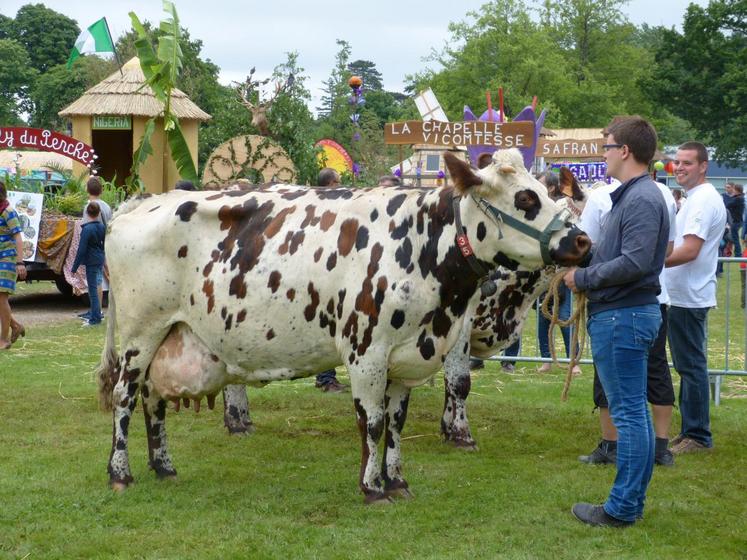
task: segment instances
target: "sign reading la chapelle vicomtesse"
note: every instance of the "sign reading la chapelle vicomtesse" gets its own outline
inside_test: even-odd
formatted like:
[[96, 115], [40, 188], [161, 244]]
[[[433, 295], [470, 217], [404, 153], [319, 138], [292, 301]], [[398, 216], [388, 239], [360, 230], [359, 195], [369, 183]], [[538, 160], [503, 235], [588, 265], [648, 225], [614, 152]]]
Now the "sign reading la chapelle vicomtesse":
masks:
[[507, 148], [530, 147], [534, 144], [534, 123], [529, 121], [521, 121], [506, 123], [486, 121], [447, 122], [431, 120], [427, 121], [406, 121], [385, 124], [385, 144], [424, 144], [447, 147], [452, 146], [483, 145], [502, 149]]

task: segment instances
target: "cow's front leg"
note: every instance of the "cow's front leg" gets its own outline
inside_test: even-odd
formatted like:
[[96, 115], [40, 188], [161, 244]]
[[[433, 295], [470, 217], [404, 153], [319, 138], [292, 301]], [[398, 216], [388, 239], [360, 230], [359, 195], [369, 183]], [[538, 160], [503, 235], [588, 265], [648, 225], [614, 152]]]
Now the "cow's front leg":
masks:
[[445, 396], [443, 413], [441, 423], [441, 432], [445, 441], [453, 444], [458, 448], [468, 450], [477, 450], [477, 445], [471, 434], [467, 417], [466, 402], [471, 386], [471, 380], [469, 368], [470, 347], [469, 338], [470, 331], [463, 329], [459, 339], [447, 356], [444, 365]]
[[135, 349], [130, 349], [121, 356], [115, 372], [117, 379], [112, 392], [113, 410], [113, 429], [112, 448], [108, 465], [109, 478], [112, 489], [119, 491], [124, 490], [133, 480], [130, 470], [128, 452], [128, 435], [130, 421], [137, 402], [141, 372], [136, 359], [140, 352]]
[[224, 411], [224, 423], [230, 435], [247, 435], [254, 432], [255, 428], [250, 418], [248, 399], [245, 385], [228, 385], [223, 389]]
[[383, 473], [385, 493], [388, 496], [397, 496], [407, 498], [413, 497], [407, 483], [402, 476], [401, 457], [401, 435], [406, 419], [410, 394], [410, 389], [397, 381], [388, 381], [385, 400], [386, 412], [386, 429], [383, 463]]
[[147, 378], [142, 387], [143, 406], [149, 454], [149, 467], [154, 470], [159, 479], [175, 478], [176, 474], [167, 447], [167, 440], [165, 426], [166, 407], [167, 403], [153, 388]]
[[378, 445], [384, 426], [384, 400], [386, 385], [386, 373], [385, 368], [368, 369], [360, 367], [348, 367], [351, 381], [351, 388], [358, 426], [361, 435], [362, 451], [359, 485], [365, 497], [365, 503], [369, 504], [387, 502], [391, 500], [385, 495], [379, 464]]

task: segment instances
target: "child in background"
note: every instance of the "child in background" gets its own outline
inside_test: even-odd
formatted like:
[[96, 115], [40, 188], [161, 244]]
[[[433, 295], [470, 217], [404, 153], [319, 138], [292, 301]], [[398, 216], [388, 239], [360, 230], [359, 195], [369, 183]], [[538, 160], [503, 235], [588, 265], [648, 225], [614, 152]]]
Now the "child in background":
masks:
[[84, 320], [83, 326], [93, 326], [101, 323], [102, 319], [101, 308], [98, 291], [98, 287], [102, 285], [103, 279], [103, 270], [105, 263], [104, 243], [105, 239], [105, 227], [102, 222], [97, 219], [101, 212], [98, 202], [90, 201], [86, 208], [86, 214], [90, 221], [83, 223], [79, 247], [72, 268], [74, 274], [82, 263], [86, 268], [86, 277], [91, 308], [87, 320]]

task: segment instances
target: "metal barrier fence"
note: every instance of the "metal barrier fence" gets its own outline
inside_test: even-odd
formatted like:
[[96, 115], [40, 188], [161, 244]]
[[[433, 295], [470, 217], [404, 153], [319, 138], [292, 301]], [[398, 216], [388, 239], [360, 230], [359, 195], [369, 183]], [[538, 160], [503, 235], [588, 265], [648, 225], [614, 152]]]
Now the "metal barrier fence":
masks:
[[[745, 310], [745, 300], [747, 293], [745, 278], [747, 271], [747, 258], [719, 257], [719, 262], [723, 268], [723, 272], [718, 279], [717, 290], [717, 306], [708, 313], [706, 337], [706, 354], [708, 358], [708, 372], [715, 406], [720, 404], [722, 380], [724, 376], [747, 376], [745, 357], [747, 353], [747, 310]], [[508, 362], [552, 363], [552, 359], [536, 355], [522, 355], [520, 351], [518, 356], [495, 355], [490, 360]], [[569, 359], [561, 356], [565, 355], [562, 337], [558, 328], [555, 339], [559, 364], [569, 364]], [[587, 337], [587, 344], [580, 363], [584, 365], [593, 365]], [[536, 317], [534, 321], [527, 321], [526, 325], [537, 324]], [[535, 327], [534, 339], [536, 343], [538, 333]], [[523, 347], [534, 346], [522, 342]], [[525, 328], [522, 338], [528, 335]], [[675, 377], [673, 364], [669, 363]], [[537, 305], [537, 314], [541, 313]]]

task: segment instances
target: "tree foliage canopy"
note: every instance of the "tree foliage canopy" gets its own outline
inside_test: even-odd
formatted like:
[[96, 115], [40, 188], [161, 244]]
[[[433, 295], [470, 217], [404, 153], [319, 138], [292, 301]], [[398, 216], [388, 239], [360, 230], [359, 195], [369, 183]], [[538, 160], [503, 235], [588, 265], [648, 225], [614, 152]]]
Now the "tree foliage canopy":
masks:
[[717, 148], [717, 160], [735, 165], [746, 166], [747, 126], [747, 3], [743, 0], [712, 0], [706, 9], [691, 3], [685, 16], [682, 34], [673, 29], [661, 30], [662, 38], [657, 53], [659, 63], [655, 81], [646, 82], [649, 95], [676, 115], [690, 122], [706, 142]]
[[42, 4], [28, 4], [23, 6], [18, 10], [12, 30], [13, 36], [26, 50], [29, 55], [31, 66], [42, 73], [66, 61], [80, 31], [76, 22], [72, 19], [46, 7]]

